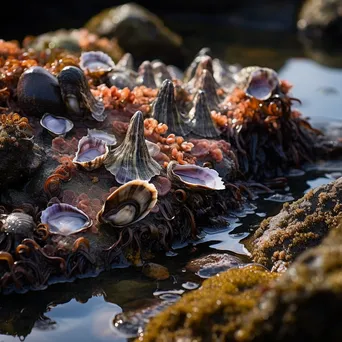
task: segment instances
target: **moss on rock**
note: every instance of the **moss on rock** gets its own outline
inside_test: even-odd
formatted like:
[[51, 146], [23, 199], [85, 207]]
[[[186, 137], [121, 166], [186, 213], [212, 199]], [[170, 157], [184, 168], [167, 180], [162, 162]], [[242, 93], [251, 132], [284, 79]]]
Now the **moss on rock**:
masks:
[[328, 233], [332, 227], [336, 227], [337, 223], [336, 217], [342, 211], [342, 177], [335, 181], [312, 190], [303, 197], [292, 204], [285, 203], [280, 213], [273, 217], [264, 220], [253, 236], [247, 241], [246, 246], [250, 251], [255, 262], [260, 263], [273, 270], [285, 270], [292, 261], [299, 255], [307, 249], [318, 245]]

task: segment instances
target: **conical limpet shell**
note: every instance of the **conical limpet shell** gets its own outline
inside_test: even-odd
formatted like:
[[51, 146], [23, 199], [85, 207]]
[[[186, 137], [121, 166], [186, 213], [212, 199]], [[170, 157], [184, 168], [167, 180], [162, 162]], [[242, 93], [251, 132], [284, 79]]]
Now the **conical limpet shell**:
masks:
[[155, 82], [154, 75], [151, 63], [149, 61], [145, 61], [139, 66], [138, 73], [139, 73], [138, 80], [138, 84], [146, 86], [146, 87], [154, 89], [158, 87], [157, 86]]
[[105, 161], [105, 168], [114, 175], [117, 182], [123, 184], [134, 179], [149, 180], [153, 177], [160, 174], [161, 166], [153, 159], [151, 157], [148, 150], [144, 136], [144, 128], [143, 115], [141, 111], [137, 111], [132, 117], [124, 140], [119, 146], [109, 153]]
[[186, 69], [184, 77], [184, 82], [188, 82], [194, 77], [198, 66], [201, 61], [207, 57], [211, 57], [211, 52], [210, 48], [204, 47], [198, 53], [187, 69]]
[[85, 230], [92, 226], [92, 221], [84, 212], [77, 208], [71, 205], [64, 203], [58, 203], [50, 206], [43, 210], [41, 216], [41, 222], [48, 225], [49, 232], [53, 234], [63, 235], [65, 236], [75, 234]]
[[129, 53], [125, 53], [117, 63], [116, 66], [118, 68], [133, 70], [134, 68], [134, 62], [132, 54]]
[[210, 110], [216, 110], [218, 109], [219, 99], [216, 91], [217, 85], [215, 80], [212, 74], [208, 70], [204, 69], [200, 77], [195, 85], [195, 87], [196, 91], [201, 90], [205, 91], [208, 106]]
[[84, 71], [89, 71], [90, 73], [97, 72], [103, 72], [105, 73], [111, 71], [115, 66], [115, 65], [111, 57], [105, 53], [101, 51], [90, 51], [86, 52], [82, 52], [80, 58], [80, 68]]
[[47, 113], [41, 118], [40, 122], [41, 126], [47, 130], [52, 136], [60, 136], [64, 137], [74, 126], [73, 122], [70, 120], [66, 118], [59, 116], [55, 116], [49, 113]]
[[107, 223], [115, 227], [124, 227], [137, 222], [147, 216], [157, 202], [157, 197], [158, 193], [154, 185], [142, 180], [133, 180], [117, 188], [112, 194], [110, 194], [102, 208], [97, 215], [97, 218], [100, 223]]
[[156, 83], [158, 87], [160, 87], [163, 81], [167, 79], [171, 80], [172, 79], [171, 75], [168, 70], [166, 65], [162, 62], [160, 60], [156, 60], [151, 63], [152, 65], [153, 71], [155, 78]]
[[202, 189], [209, 190], [224, 190], [225, 188], [224, 184], [221, 178], [216, 170], [191, 164], [187, 164], [183, 165], [179, 164], [175, 161], [171, 161], [168, 165], [167, 170], [167, 175], [171, 182], [176, 182], [184, 184], [187, 187], [194, 190]]
[[83, 72], [80, 68], [72, 66], [67, 66], [62, 69], [57, 78], [60, 86], [63, 99], [67, 106], [69, 111], [73, 113], [81, 113], [84, 108], [90, 111], [93, 118], [98, 121], [104, 121], [107, 115], [104, 109], [105, 109], [104, 105], [101, 101], [96, 99], [91, 92], [86, 78]]
[[160, 123], [165, 123], [168, 127], [168, 131], [176, 134], [181, 136], [185, 136], [189, 133], [191, 129], [183, 118], [178, 110], [174, 94], [174, 86], [171, 80], [168, 79], [163, 81], [157, 97], [154, 102], [152, 106], [152, 116]]
[[217, 137], [221, 134], [218, 128], [216, 128], [215, 124], [212, 120], [210, 110], [207, 103], [206, 95], [204, 91], [200, 90], [195, 96], [194, 105], [190, 112], [190, 117], [192, 117], [192, 127], [191, 132], [199, 136], [207, 138], [212, 138]]
[[78, 150], [73, 160], [73, 163], [80, 166], [89, 171], [96, 169], [102, 166], [106, 157], [108, 156], [109, 149], [106, 143], [102, 140], [89, 136], [85, 136], [80, 139], [78, 146]]

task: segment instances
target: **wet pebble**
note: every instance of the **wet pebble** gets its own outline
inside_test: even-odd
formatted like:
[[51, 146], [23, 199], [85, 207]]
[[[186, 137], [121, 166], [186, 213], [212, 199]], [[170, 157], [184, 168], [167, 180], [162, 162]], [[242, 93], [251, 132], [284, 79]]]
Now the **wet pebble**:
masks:
[[161, 265], [154, 263], [145, 263], [142, 269], [142, 273], [146, 276], [152, 279], [159, 280], [164, 280], [169, 278], [170, 276], [169, 272], [167, 268]]
[[235, 256], [226, 253], [224, 254], [211, 254], [201, 258], [193, 260], [187, 264], [186, 268], [191, 272], [196, 273], [199, 277], [204, 278], [208, 278], [233, 267], [237, 267], [244, 264], [241, 259]]
[[289, 202], [294, 200], [294, 197], [292, 195], [274, 194], [267, 198], [265, 198], [265, 200], [270, 201], [283, 203], [285, 202]]

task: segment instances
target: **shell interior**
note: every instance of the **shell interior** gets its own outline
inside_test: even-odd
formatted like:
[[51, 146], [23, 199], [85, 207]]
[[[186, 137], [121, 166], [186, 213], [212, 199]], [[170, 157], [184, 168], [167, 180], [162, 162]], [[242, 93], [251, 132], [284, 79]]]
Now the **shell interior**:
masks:
[[109, 146], [116, 145], [117, 141], [115, 135], [110, 134], [104, 131], [95, 129], [88, 129], [88, 136], [94, 138], [99, 139], [106, 143]]
[[215, 170], [194, 165], [176, 165], [173, 169], [174, 174], [178, 176], [183, 182], [192, 185], [198, 185], [207, 188], [215, 190], [221, 190], [225, 189], [224, 183]]
[[117, 227], [123, 227], [134, 223], [146, 217], [157, 202], [157, 198], [158, 192], [154, 185], [142, 180], [133, 180], [121, 186], [111, 194], [110, 194], [101, 210], [98, 214], [98, 218], [100, 222], [105, 222]]
[[64, 135], [70, 131], [74, 126], [74, 124], [69, 120], [63, 117], [55, 116], [51, 114], [47, 113], [42, 118], [40, 122], [42, 126], [50, 132], [56, 135]]
[[80, 65], [81, 69], [85, 71], [88, 70], [91, 72], [101, 71], [108, 72], [112, 70], [115, 66], [114, 62], [113, 61], [110, 56], [101, 51], [91, 51], [89, 52], [82, 52], [81, 56], [80, 57]]
[[88, 162], [96, 159], [96, 158], [101, 156], [107, 153], [108, 149], [106, 143], [102, 140], [90, 137], [82, 137], [82, 138], [79, 143], [79, 148], [74, 160], [76, 162], [82, 163], [83, 162]]
[[251, 73], [247, 87], [246, 92], [247, 95], [252, 96], [260, 100], [266, 100], [270, 97], [277, 86], [278, 82], [277, 77], [275, 73], [268, 72], [267, 70], [260, 69]]
[[89, 228], [92, 224], [91, 219], [83, 212], [77, 208], [73, 206], [63, 203], [57, 203], [45, 209], [42, 213], [41, 218], [41, 222], [48, 225], [50, 233], [62, 235], [66, 236], [77, 233], [85, 229]]

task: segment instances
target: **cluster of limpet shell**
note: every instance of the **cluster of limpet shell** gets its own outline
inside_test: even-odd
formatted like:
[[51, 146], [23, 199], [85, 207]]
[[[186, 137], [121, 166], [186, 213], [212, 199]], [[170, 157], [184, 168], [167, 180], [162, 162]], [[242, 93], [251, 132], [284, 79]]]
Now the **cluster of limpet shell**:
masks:
[[127, 53], [117, 62], [103, 51], [82, 51], [78, 54], [58, 49], [39, 50], [20, 48], [10, 43], [0, 42], [0, 154], [3, 162], [0, 167], [0, 290], [9, 291], [31, 288], [40, 289], [48, 285], [51, 277], [65, 279], [101, 271], [122, 263], [140, 265], [148, 254], [170, 250], [174, 240], [198, 239], [202, 225], [224, 224], [227, 213], [240, 207], [253, 193], [253, 187], [271, 192], [263, 183], [272, 184], [272, 178], [283, 176], [292, 167], [300, 167], [303, 162], [313, 160], [318, 153], [327, 155], [341, 146], [329, 142], [291, 107], [294, 100], [289, 93], [291, 86], [280, 79], [274, 70], [256, 66], [244, 68], [231, 67], [221, 60], [211, 57], [210, 49], [202, 49], [184, 73], [175, 67], [166, 65], [161, 60], [145, 61], [137, 67], [131, 54]]

